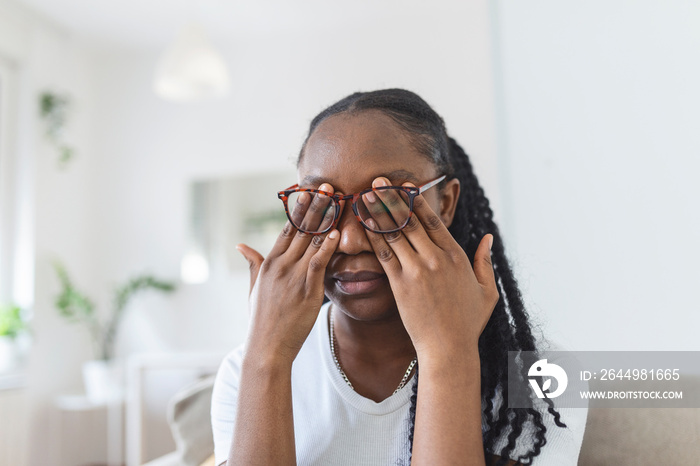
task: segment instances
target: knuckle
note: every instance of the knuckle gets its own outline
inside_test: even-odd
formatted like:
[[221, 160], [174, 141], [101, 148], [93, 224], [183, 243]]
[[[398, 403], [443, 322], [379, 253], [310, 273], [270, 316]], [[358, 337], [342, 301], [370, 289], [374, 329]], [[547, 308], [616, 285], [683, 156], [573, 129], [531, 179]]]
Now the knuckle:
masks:
[[439, 271], [442, 267], [439, 259], [435, 257], [428, 257], [426, 261], [426, 267], [429, 271], [434, 272]]
[[324, 241], [324, 237], [321, 235], [315, 235], [312, 240], [312, 245], [317, 248], [321, 246], [322, 245]]
[[263, 261], [260, 268], [261, 272], [268, 273], [266, 272], [270, 271], [273, 259], [271, 258], [270, 258]]
[[418, 281], [424, 279], [425, 269], [419, 267], [409, 267], [411, 268], [406, 268], [404, 273], [405, 273], [410, 280], [414, 281]]
[[415, 230], [419, 228], [420, 222], [417, 218], [416, 215], [411, 215], [407, 224], [404, 229], [410, 232]]
[[425, 225], [426, 229], [432, 230], [436, 230], [440, 228], [443, 224], [442, 225], [442, 221], [437, 215], [431, 214], [426, 217], [425, 221]]
[[448, 254], [451, 260], [455, 263], [461, 266], [467, 266], [469, 260], [464, 250], [459, 247], [458, 248], [450, 249]]
[[389, 243], [394, 243], [398, 241], [401, 238], [402, 234], [400, 231], [395, 231], [397, 232], [393, 232], [384, 234], [384, 236], [385, 240]]
[[496, 290], [494, 290], [493, 293], [492, 298], [492, 302], [494, 306], [499, 302], [500, 298], [500, 293]]
[[383, 262], [388, 262], [392, 260], [394, 256], [394, 255], [393, 251], [389, 248], [383, 248], [378, 251], [377, 254], [378, 259]]
[[309, 262], [309, 269], [314, 272], [322, 271], [325, 267], [323, 262], [320, 258], [316, 257], [312, 257]]
[[296, 236], [299, 238], [305, 238], [308, 234], [300, 230], [298, 230]]
[[293, 225], [288, 221], [285, 225], [282, 231], [282, 235], [286, 237], [290, 236], [293, 233], [294, 229]]

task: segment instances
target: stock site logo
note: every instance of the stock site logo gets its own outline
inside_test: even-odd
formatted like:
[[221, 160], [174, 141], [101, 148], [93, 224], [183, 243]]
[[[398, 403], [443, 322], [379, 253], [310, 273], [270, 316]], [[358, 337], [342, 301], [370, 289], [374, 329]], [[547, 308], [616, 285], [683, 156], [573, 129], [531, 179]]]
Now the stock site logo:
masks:
[[[566, 372], [559, 366], [555, 364], [547, 362], [547, 359], [541, 359], [533, 364], [528, 371], [529, 381], [538, 398], [554, 398], [560, 396], [566, 389], [568, 382], [568, 378]], [[551, 386], [552, 378], [557, 381], [556, 391], [550, 393], [549, 390]], [[531, 377], [545, 377], [544, 382], [540, 388], [538, 381]]]

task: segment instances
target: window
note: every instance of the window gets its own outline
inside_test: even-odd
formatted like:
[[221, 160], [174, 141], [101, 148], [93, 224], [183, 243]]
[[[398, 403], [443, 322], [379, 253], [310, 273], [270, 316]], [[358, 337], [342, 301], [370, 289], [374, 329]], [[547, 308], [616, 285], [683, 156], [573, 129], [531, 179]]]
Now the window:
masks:
[[0, 373], [18, 369], [28, 345], [28, 336], [21, 333], [17, 335], [18, 325], [12, 307], [19, 306], [22, 310], [22, 320], [26, 320], [28, 311], [32, 303], [33, 286], [32, 251], [32, 238], [26, 226], [31, 224], [31, 211], [29, 207], [29, 189], [27, 165], [20, 159], [18, 149], [18, 129], [19, 125], [18, 98], [18, 69], [12, 62], [0, 56], [0, 307], [0, 341]]

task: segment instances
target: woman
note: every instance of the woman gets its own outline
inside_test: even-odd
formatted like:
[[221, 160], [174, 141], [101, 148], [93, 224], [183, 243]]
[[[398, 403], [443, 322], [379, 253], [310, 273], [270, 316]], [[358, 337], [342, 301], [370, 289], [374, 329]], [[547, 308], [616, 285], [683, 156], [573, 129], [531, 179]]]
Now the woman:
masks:
[[419, 96], [404, 90], [394, 89], [350, 95], [322, 112], [312, 122], [297, 163], [300, 184], [279, 193], [290, 219], [266, 259], [244, 244], [237, 247], [251, 264], [250, 327], [246, 344], [225, 358], [216, 380], [212, 408], [217, 464], [317, 464], [321, 465], [398, 464], [510, 464], [536, 462], [540, 464], [576, 464], [587, 413], [563, 419], [550, 403], [543, 409], [507, 409], [507, 351], [536, 350], [526, 312], [490, 208], [464, 151], [446, 133], [443, 121]]

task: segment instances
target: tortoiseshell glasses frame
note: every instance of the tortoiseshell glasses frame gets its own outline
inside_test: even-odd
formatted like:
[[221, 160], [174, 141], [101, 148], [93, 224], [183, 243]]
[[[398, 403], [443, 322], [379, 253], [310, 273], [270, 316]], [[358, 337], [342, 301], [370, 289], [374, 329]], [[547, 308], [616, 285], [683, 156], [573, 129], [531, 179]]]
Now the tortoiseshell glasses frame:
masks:
[[[352, 209], [355, 216], [362, 226], [366, 229], [373, 232], [384, 234], [396, 232], [401, 230], [407, 226], [413, 213], [413, 205], [415, 197], [438, 184], [446, 178], [446, 174], [418, 187], [390, 186], [383, 186], [364, 190], [358, 193], [345, 195], [333, 194], [328, 192], [315, 189], [299, 188], [297, 184], [277, 193], [280, 200], [282, 200], [287, 217], [297, 230], [313, 235], [318, 235], [326, 233], [334, 228], [340, 216], [340, 201], [352, 200]], [[371, 192], [379, 192], [388, 190], [395, 190], [403, 193], [407, 196], [409, 212], [405, 222], [399, 227], [385, 230], [373, 228], [367, 224], [360, 216], [357, 206], [357, 201], [364, 195]], [[332, 223], [326, 228], [320, 231], [310, 231], [298, 226], [292, 218], [288, 204], [289, 196], [295, 193], [303, 193], [302, 192], [325, 195], [333, 202], [334, 210], [334, 217]]]

